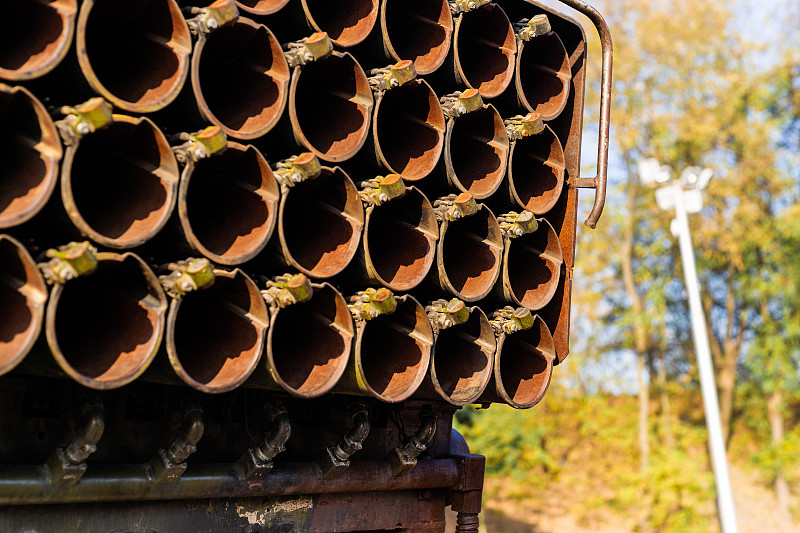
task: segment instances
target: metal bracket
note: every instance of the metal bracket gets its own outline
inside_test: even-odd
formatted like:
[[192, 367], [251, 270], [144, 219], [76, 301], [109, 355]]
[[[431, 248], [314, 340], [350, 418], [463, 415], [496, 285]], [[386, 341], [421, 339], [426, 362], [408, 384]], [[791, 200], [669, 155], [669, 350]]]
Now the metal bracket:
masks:
[[277, 163], [274, 170], [274, 176], [281, 186], [285, 188], [290, 188], [306, 180], [315, 178], [321, 174], [321, 165], [317, 156], [309, 152], [304, 152], [299, 155], [293, 156]]
[[389, 66], [371, 70], [368, 79], [369, 85], [373, 92], [378, 93], [395, 88], [400, 87], [416, 79], [417, 74], [413, 62], [406, 59]]
[[491, 0], [450, 0], [449, 5], [451, 13], [455, 15], [475, 10], [491, 2]]
[[187, 258], [189, 259], [168, 264], [166, 268], [171, 272], [168, 274], [159, 276], [159, 280], [166, 293], [173, 298], [178, 299], [190, 292], [207, 288], [213, 285], [215, 280], [215, 276], [211, 262], [205, 258]]
[[80, 276], [91, 274], [95, 271], [98, 265], [98, 261], [96, 257], [97, 249], [87, 241], [81, 242], [71, 242], [56, 249], [48, 249], [45, 255], [51, 260], [37, 265], [48, 284], [63, 284]]
[[425, 307], [425, 311], [433, 330], [434, 334], [437, 336], [440, 330], [449, 328], [459, 324], [465, 323], [469, 318], [470, 312], [464, 301], [454, 298], [449, 301], [442, 299], [434, 301]]
[[378, 176], [372, 179], [360, 183], [361, 191], [359, 191], [359, 196], [364, 203], [378, 206], [397, 198], [402, 197], [406, 192], [406, 186], [400, 175], [396, 174], [389, 174], [385, 176]]
[[438, 221], [442, 222], [446, 220], [452, 222], [468, 216], [473, 215], [478, 212], [478, 205], [473, 195], [467, 192], [464, 192], [457, 195], [453, 194], [440, 198], [434, 201], [434, 213]]
[[82, 410], [82, 425], [80, 430], [76, 433], [71, 442], [66, 448], [59, 448], [54, 451], [47, 460], [46, 465], [51, 477], [52, 483], [59, 485], [71, 486], [76, 484], [86, 471], [87, 467], [85, 460], [96, 451], [96, 446], [103, 434], [105, 425], [103, 408], [100, 403], [91, 402], [86, 404]]
[[595, 228], [603, 210], [606, 198], [610, 121], [610, 114], [612, 83], [613, 45], [610, 31], [601, 14], [593, 7], [580, 0], [557, 0], [560, 2], [576, 10], [589, 18], [597, 30], [600, 38], [602, 54], [602, 66], [598, 144], [597, 173], [596, 177], [587, 179], [579, 178], [575, 187], [586, 188], [594, 188], [596, 192], [592, 210], [584, 223], [591, 228]]
[[432, 407], [426, 404], [420, 409], [420, 426], [414, 434], [405, 445], [398, 446], [390, 452], [387, 458], [390, 464], [393, 475], [398, 477], [406, 474], [416, 466], [418, 457], [425, 451], [434, 437], [436, 432], [436, 415]]
[[106, 127], [113, 122], [113, 116], [112, 107], [102, 97], [94, 97], [74, 107], [66, 106], [62, 107], [59, 112], [66, 117], [55, 122], [57, 128], [64, 144], [68, 146], [73, 146], [84, 136]]
[[291, 424], [286, 410], [281, 404], [268, 404], [266, 408], [269, 420], [273, 423], [273, 428], [263, 441], [260, 446], [248, 449], [237, 462], [242, 479], [248, 481], [261, 479], [272, 470], [274, 466], [272, 459], [285, 450], [285, 445], [291, 435]]
[[549, 19], [546, 14], [539, 14], [529, 19], [523, 19], [514, 24], [514, 31], [520, 41], [529, 41], [534, 38], [550, 33], [552, 29]]
[[471, 88], [464, 91], [457, 91], [448, 95], [441, 97], [440, 101], [442, 110], [446, 118], [455, 118], [481, 109], [484, 105], [480, 93], [477, 89]]
[[511, 238], [515, 238], [520, 237], [526, 234], [535, 232], [538, 228], [539, 224], [533, 213], [526, 210], [520, 213], [513, 211], [498, 216], [497, 219], [504, 236]]
[[196, 162], [207, 157], [221, 153], [225, 151], [227, 147], [227, 136], [219, 126], [209, 126], [201, 131], [190, 133], [181, 133], [176, 137], [184, 143], [173, 147], [172, 149], [178, 162], [185, 164], [191, 162]]
[[514, 308], [510, 306], [494, 311], [490, 323], [497, 336], [503, 333], [510, 334], [522, 330], [530, 329], [534, 323], [534, 316], [529, 309], [522, 307]]
[[350, 465], [350, 456], [362, 449], [362, 444], [369, 434], [370, 427], [367, 408], [363, 403], [358, 402], [350, 405], [348, 410], [354, 424], [352, 429], [344, 435], [338, 444], [327, 448], [324, 455], [318, 464], [322, 472], [322, 479], [334, 479], [342, 474]]
[[284, 308], [290, 305], [307, 301], [313, 296], [313, 288], [310, 281], [307, 276], [301, 273], [297, 274], [287, 274], [289, 273], [273, 277], [273, 279], [266, 282], [266, 289], [261, 291], [262, 296], [270, 307]]
[[284, 55], [290, 68], [304, 65], [324, 58], [330, 56], [333, 51], [333, 44], [326, 32], [316, 32], [310, 36], [284, 45]]
[[184, 422], [177, 436], [170, 446], [168, 450], [159, 449], [157, 453], [148, 463], [153, 472], [153, 478], [156, 483], [176, 484], [187, 469], [186, 459], [196, 451], [196, 446], [203, 435], [205, 427], [202, 410], [198, 407], [194, 407], [186, 412], [184, 416]]
[[185, 10], [195, 17], [185, 19], [191, 33], [198, 36], [207, 34], [224, 26], [236, 22], [240, 16], [238, 8], [234, 0], [217, 0], [207, 7], [190, 7]]
[[370, 320], [382, 315], [393, 313], [397, 307], [397, 302], [393, 293], [389, 289], [385, 288], [376, 289], [369, 288], [364, 291], [360, 291], [350, 298], [351, 303], [348, 307], [355, 321], [361, 322]]
[[544, 131], [545, 127], [544, 123], [539, 113], [531, 112], [524, 116], [518, 115], [512, 117], [504, 121], [509, 141], [516, 141], [520, 139], [536, 135]]

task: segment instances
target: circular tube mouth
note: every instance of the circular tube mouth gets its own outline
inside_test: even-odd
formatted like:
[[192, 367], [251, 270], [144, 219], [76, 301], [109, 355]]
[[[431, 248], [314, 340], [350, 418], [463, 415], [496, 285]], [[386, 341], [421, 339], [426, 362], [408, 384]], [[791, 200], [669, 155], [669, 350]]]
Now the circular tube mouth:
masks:
[[469, 192], [477, 199], [484, 199], [496, 192], [505, 176], [510, 144], [503, 121], [496, 109], [491, 105], [486, 105], [481, 109], [461, 116], [449, 121], [446, 134], [444, 154], [447, 170], [454, 185], [462, 192]]
[[187, 25], [175, 0], [152, 0], [144, 3], [139, 0], [120, 0], [110, 1], [84, 0], [81, 6], [77, 26], [77, 55], [82, 72], [92, 88], [117, 107], [130, 112], [145, 113], [163, 109], [177, 97], [188, 75], [191, 38]]
[[555, 32], [551, 32], [522, 43], [518, 50], [516, 65], [516, 87], [520, 102], [529, 111], [539, 113], [545, 121], [552, 120], [562, 112], [568, 100], [572, 75], [570, 66], [569, 57], [561, 40]]
[[36, 264], [26, 249], [18, 241], [7, 235], [0, 234], [0, 310], [0, 377], [17, 366], [32, 348], [41, 330], [47, 296], [47, 288]]
[[183, 230], [191, 246], [216, 263], [224, 265], [234, 265], [243, 263], [253, 258], [263, 250], [271, 236], [276, 222], [280, 193], [272, 171], [261, 153], [252, 146], [246, 146], [230, 141], [225, 152], [195, 162], [193, 169], [187, 166], [180, 184], [178, 206], [178, 212]]
[[142, 244], [154, 236], [165, 225], [175, 205], [179, 174], [177, 161], [163, 133], [148, 118], [135, 118], [113, 114], [113, 122], [105, 128], [87, 135], [67, 151], [62, 171], [61, 190], [62, 199], [68, 215], [80, 232], [103, 246], [115, 248], [131, 248]]
[[476, 401], [484, 391], [491, 378], [494, 353], [496, 348], [495, 336], [487, 317], [477, 306], [470, 309], [470, 318], [465, 322], [439, 331], [434, 347], [431, 363], [431, 375], [435, 390], [447, 401], [453, 405], [462, 406]]
[[278, 231], [283, 254], [290, 265], [308, 276], [316, 278], [329, 278], [342, 272], [354, 257], [359, 247], [364, 220], [364, 211], [357, 189], [348, 175], [339, 167], [322, 167], [321, 175], [297, 184], [282, 196], [278, 220]]
[[365, 322], [363, 328], [359, 330], [356, 346], [356, 370], [368, 393], [381, 401], [392, 403], [400, 402], [410, 397], [420, 386], [428, 370], [433, 344], [433, 335], [431, 327], [423, 308], [413, 297], [408, 295], [397, 298], [397, 308], [393, 313], [381, 316]]
[[42, 209], [49, 199], [55, 187], [58, 174], [58, 164], [63, 154], [60, 139], [54, 124], [42, 103], [26, 89], [0, 84], [0, 159], [3, 163], [0, 167], [0, 229], [16, 226], [31, 219]]
[[[333, 52], [332, 56], [295, 68], [290, 85], [289, 109], [292, 128], [299, 143], [325, 161], [337, 162], [349, 159], [362, 147], [369, 133], [370, 117], [373, 105], [373, 98], [365, 73], [357, 61], [348, 53]], [[330, 5], [340, 9], [340, 4], [331, 1]]]
[[417, 75], [427, 75], [437, 70], [445, 61], [449, 52], [453, 30], [453, 21], [447, 0], [434, 1], [426, 0], [383, 0], [380, 15], [380, 22], [385, 47], [395, 62], [406, 59], [413, 61]]
[[353, 324], [347, 304], [342, 295], [329, 284], [312, 284], [314, 291], [310, 300], [279, 309], [274, 313], [268, 335], [267, 354], [270, 374], [279, 385], [292, 395], [304, 398], [314, 398], [329, 392], [339, 380], [346, 369], [354, 334]]
[[517, 48], [516, 37], [510, 22], [503, 9], [496, 4], [490, 3], [476, 10], [465, 13], [456, 19], [454, 39], [454, 48], [455, 66], [457, 74], [468, 87], [478, 89], [482, 97], [491, 98], [500, 95], [510, 84], [514, 75], [514, 65]]
[[504, 271], [504, 284], [510, 289], [509, 294], [515, 303], [532, 310], [539, 310], [551, 301], [559, 284], [563, 256], [558, 236], [550, 223], [543, 219], [538, 219], [539, 226], [537, 231], [509, 240], [505, 250]]
[[308, 21], [315, 31], [327, 33], [335, 46], [345, 48], [354, 46], [365, 40], [372, 30], [378, 17], [378, 0], [302, 0], [302, 6]]
[[84, 386], [97, 390], [114, 389], [130, 383], [146, 370], [158, 350], [164, 330], [167, 299], [156, 277], [147, 265], [135, 254], [98, 253], [98, 269], [93, 273], [53, 287], [46, 313], [46, 328], [47, 340], [57, 364], [70, 377]]
[[4, 20], [8, 21], [0, 35], [0, 78], [17, 81], [38, 78], [54, 69], [65, 57], [71, 44], [77, 11], [77, 0], [52, 0], [48, 2], [33, 0], [16, 0], [3, 7]]
[[193, 388], [208, 393], [223, 393], [238, 387], [251, 375], [260, 360], [269, 320], [266, 304], [255, 283], [240, 270], [231, 271], [215, 270], [215, 282], [210, 288], [189, 293], [182, 298], [172, 301], [167, 322], [166, 343], [170, 363], [180, 378]]
[[502, 400], [515, 408], [522, 409], [533, 407], [544, 397], [551, 379], [555, 352], [553, 339], [544, 321], [537, 314], [533, 325], [530, 329], [518, 331], [512, 334], [504, 334], [499, 338], [495, 359], [494, 375], [498, 393]]
[[544, 132], [512, 142], [509, 159], [508, 175], [512, 198], [518, 205], [537, 215], [547, 213], [557, 202], [564, 186], [565, 160], [563, 149], [557, 136], [549, 126], [545, 126]]
[[377, 101], [373, 121], [373, 132], [377, 153], [381, 163], [392, 173], [400, 174], [405, 181], [417, 181], [431, 173], [438, 163], [444, 144], [445, 119], [437, 96], [428, 83], [419, 79], [402, 86], [385, 91]]
[[423, 281], [432, 266], [436, 251], [436, 241], [438, 237], [438, 225], [430, 202], [418, 189], [411, 187], [406, 190], [405, 195], [379, 206], [375, 206], [367, 215], [363, 241], [366, 260], [380, 283], [394, 291], [405, 291], [413, 289]]
[[476, 214], [465, 217], [455, 222], [446, 222], [442, 225], [439, 242], [437, 246], [439, 274], [447, 290], [459, 299], [472, 302], [485, 297], [490, 291], [497, 280], [501, 271], [503, 247], [502, 234], [496, 218], [485, 205], [480, 204], [480, 209]]
[[277, 12], [288, 4], [289, 0], [236, 0], [236, 3], [239, 9], [245, 12], [255, 15], [269, 15]]
[[218, 29], [198, 40], [192, 59], [192, 86], [201, 114], [212, 123], [219, 126], [226, 134], [239, 139], [252, 139], [264, 135], [277, 123], [284, 110], [287, 101], [290, 72], [279, 43], [268, 27], [240, 17], [236, 22]]

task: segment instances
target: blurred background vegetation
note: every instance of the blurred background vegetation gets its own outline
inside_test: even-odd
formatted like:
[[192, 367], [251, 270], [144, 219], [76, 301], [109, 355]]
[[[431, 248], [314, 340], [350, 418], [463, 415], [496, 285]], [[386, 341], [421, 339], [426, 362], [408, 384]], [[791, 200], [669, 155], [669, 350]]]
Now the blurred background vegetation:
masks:
[[[457, 414], [457, 426], [475, 451], [487, 455], [487, 513], [490, 531], [714, 531], [719, 529], [703, 413], [678, 246], [669, 229], [671, 214], [657, 210], [653, 191], [638, 182], [637, 163], [651, 156], [679, 172], [688, 165], [714, 168], [715, 175], [704, 195], [703, 212], [689, 216], [700, 278], [741, 531], [800, 531], [800, 297], [800, 2], [780, 0], [592, 0], [611, 26], [615, 50], [609, 199], [597, 230], [578, 229], [570, 357], [555, 370], [550, 390], [541, 404], [525, 412], [494, 405], [487, 411], [471, 408]], [[596, 145], [596, 95], [599, 83], [599, 45], [589, 49], [590, 78], [594, 80], [586, 105], [584, 164], [592, 162]], [[583, 174], [595, 175], [589, 163]]]

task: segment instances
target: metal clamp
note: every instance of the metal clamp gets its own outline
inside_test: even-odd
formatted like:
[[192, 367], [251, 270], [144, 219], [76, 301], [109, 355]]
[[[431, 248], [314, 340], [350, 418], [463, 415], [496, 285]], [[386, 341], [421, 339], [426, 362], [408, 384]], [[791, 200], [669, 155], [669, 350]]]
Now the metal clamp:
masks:
[[155, 483], [176, 484], [188, 467], [186, 459], [197, 450], [196, 446], [203, 435], [205, 427], [202, 410], [198, 407], [193, 407], [184, 414], [184, 422], [179, 431], [178, 435], [167, 450], [159, 449], [157, 453], [148, 463], [153, 472], [153, 476]]
[[100, 97], [94, 97], [74, 107], [66, 106], [62, 107], [59, 112], [66, 117], [55, 122], [57, 128], [64, 144], [70, 146], [77, 144], [82, 137], [105, 127], [113, 122], [112, 106]]
[[529, 19], [523, 19], [514, 24], [514, 30], [517, 37], [520, 41], [529, 41], [534, 38], [550, 33], [552, 29], [549, 19], [546, 14], [539, 14]]
[[369, 86], [376, 93], [385, 91], [394, 88], [400, 87], [416, 79], [417, 74], [413, 62], [407, 59], [397, 62], [396, 64], [381, 68], [371, 70], [368, 79]]
[[596, 192], [592, 210], [584, 223], [591, 228], [595, 228], [604, 208], [606, 196], [610, 122], [610, 114], [612, 83], [613, 45], [609, 29], [601, 14], [593, 7], [580, 0], [558, 0], [562, 3], [580, 12], [591, 20], [598, 32], [600, 38], [602, 53], [601, 93], [600, 104], [597, 167], [597, 174], [595, 178], [576, 178], [575, 186], [579, 188], [594, 188]]
[[401, 176], [397, 174], [389, 174], [385, 176], [378, 176], [372, 179], [360, 183], [362, 190], [358, 192], [361, 199], [364, 203], [371, 205], [380, 205], [405, 195], [407, 189]]
[[473, 87], [462, 92], [458, 91], [441, 97], [440, 101], [442, 110], [446, 118], [455, 118], [479, 110], [483, 107], [483, 101], [479, 91]]
[[518, 115], [509, 118], [504, 121], [508, 137], [510, 141], [516, 141], [520, 139], [536, 135], [544, 131], [545, 126], [540, 114], [535, 112], [531, 112], [524, 116]]
[[47, 460], [46, 465], [54, 484], [70, 486], [76, 484], [86, 471], [87, 467], [85, 460], [96, 451], [96, 446], [103, 434], [105, 426], [103, 405], [99, 403], [92, 402], [86, 404], [82, 409], [83, 424], [70, 443], [66, 448], [57, 448]]
[[490, 321], [491, 326], [498, 336], [503, 333], [508, 334], [514, 333], [518, 331], [530, 329], [534, 323], [534, 316], [529, 309], [522, 307], [515, 308], [507, 306], [494, 312]]
[[266, 289], [261, 291], [261, 295], [270, 307], [284, 308], [290, 305], [307, 301], [313, 296], [313, 288], [309, 279], [303, 273], [293, 274], [286, 273], [273, 278], [266, 283]]
[[449, 328], [456, 325], [465, 323], [469, 318], [470, 312], [463, 301], [454, 297], [449, 301], [442, 299], [431, 302], [425, 309], [426, 314], [436, 335], [440, 330]]
[[333, 44], [326, 32], [316, 32], [310, 36], [284, 45], [284, 55], [290, 68], [306, 65], [311, 62], [319, 60], [331, 55], [333, 51]]
[[207, 288], [213, 285], [215, 280], [215, 276], [211, 262], [205, 258], [188, 258], [188, 259], [169, 264], [165, 267], [171, 272], [167, 274], [159, 276], [159, 280], [166, 293], [173, 298], [178, 299], [190, 292]]
[[200, 131], [192, 133], [181, 133], [176, 137], [184, 143], [173, 147], [172, 149], [178, 162], [185, 164], [189, 162], [196, 162], [207, 157], [224, 152], [227, 147], [227, 136], [219, 126], [210, 126]]
[[317, 156], [309, 152], [304, 152], [299, 155], [293, 156], [277, 163], [274, 170], [274, 176], [281, 186], [286, 188], [290, 188], [306, 180], [315, 178], [321, 174], [321, 164]]
[[449, 5], [451, 13], [455, 15], [475, 10], [491, 2], [491, 0], [450, 0]]
[[376, 289], [369, 288], [364, 291], [360, 291], [350, 298], [351, 303], [348, 307], [354, 319], [358, 322], [371, 320], [379, 316], [393, 313], [397, 307], [397, 302], [393, 293], [389, 289], [385, 288]]
[[437, 424], [436, 415], [432, 407], [426, 404], [420, 409], [420, 427], [405, 444], [397, 447], [388, 454], [387, 458], [390, 464], [394, 476], [398, 477], [406, 474], [416, 466], [418, 457], [428, 448], [436, 433]]
[[349, 459], [353, 454], [362, 449], [362, 444], [369, 434], [370, 427], [367, 408], [363, 403], [359, 402], [350, 405], [348, 410], [354, 425], [352, 429], [334, 446], [326, 448], [325, 454], [318, 463], [322, 472], [322, 479], [334, 479], [342, 474], [350, 465]]
[[468, 216], [473, 215], [478, 212], [478, 205], [472, 193], [464, 192], [457, 195], [453, 194], [440, 198], [434, 201], [434, 213], [438, 221], [442, 222], [446, 220], [452, 222]]
[[261, 479], [273, 469], [274, 465], [272, 460], [286, 449], [285, 445], [291, 435], [291, 423], [286, 409], [281, 405], [268, 404], [266, 408], [269, 420], [273, 423], [273, 428], [258, 447], [248, 449], [237, 462], [242, 479], [248, 481]]
[[520, 237], [526, 234], [535, 232], [538, 228], [538, 222], [533, 213], [526, 210], [519, 213], [512, 211], [498, 216], [497, 219], [504, 236], [511, 238], [515, 238]]
[[186, 20], [187, 25], [191, 33], [195, 35], [202, 35], [207, 34], [219, 28], [233, 23], [237, 21], [240, 14], [237, 6], [234, 0], [217, 0], [207, 7], [189, 7], [187, 9], [190, 14], [195, 16]]
[[45, 255], [51, 260], [44, 263], [39, 263], [38, 266], [48, 284], [63, 284], [75, 278], [93, 273], [97, 269], [98, 261], [96, 257], [97, 249], [87, 241], [81, 242], [71, 242], [56, 249], [48, 249]]

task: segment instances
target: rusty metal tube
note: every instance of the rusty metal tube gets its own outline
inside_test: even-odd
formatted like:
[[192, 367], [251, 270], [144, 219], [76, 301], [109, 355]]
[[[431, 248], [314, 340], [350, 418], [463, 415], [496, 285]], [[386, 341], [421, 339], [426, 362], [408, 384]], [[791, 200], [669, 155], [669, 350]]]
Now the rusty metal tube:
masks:
[[403, 196], [379, 205], [369, 205], [366, 209], [366, 220], [357, 262], [352, 263], [358, 270], [360, 279], [384, 286], [394, 291], [407, 291], [413, 289], [425, 279], [434, 261], [439, 230], [431, 204], [425, 195], [414, 187], [409, 187]]
[[221, 127], [226, 134], [239, 139], [254, 139], [267, 133], [278, 121], [284, 110], [287, 101], [290, 73], [279, 42], [267, 27], [244, 17], [239, 17], [236, 21], [208, 33], [201, 33], [195, 45], [191, 63], [191, 79], [193, 92], [201, 115], [204, 120]]
[[278, 213], [278, 240], [273, 239], [273, 254], [278, 253], [281, 263], [314, 278], [328, 278], [343, 272], [358, 251], [364, 220], [364, 210], [356, 188], [349, 176], [339, 167], [322, 167], [320, 175], [283, 190]]
[[[334, 52], [328, 56], [295, 68], [292, 74], [288, 99], [289, 117], [294, 138], [298, 146], [313, 153], [322, 160], [333, 162], [343, 161], [350, 158], [359, 151], [368, 137], [373, 103], [373, 98], [366, 75], [356, 59], [348, 53]], [[337, 9], [341, 9], [337, 2]]]
[[302, 398], [316, 398], [330, 391], [339, 380], [347, 367], [354, 331], [352, 320], [346, 302], [340, 293], [328, 283], [310, 284], [313, 292], [309, 300], [272, 309], [264, 356], [261, 363], [248, 381], [247, 386], [274, 389], [282, 389], [294, 396]]
[[515, 56], [517, 49], [516, 38], [509, 19], [501, 7], [494, 3], [488, 3], [478, 8], [454, 17], [455, 25], [453, 40], [453, 56], [451, 77], [461, 86], [478, 89], [484, 98], [492, 98], [500, 95], [510, 84], [514, 75]]
[[545, 125], [544, 130], [537, 134], [521, 138], [511, 143], [508, 167], [508, 196], [514, 204], [537, 215], [545, 214], [557, 203], [564, 186], [565, 160], [563, 148], [555, 133], [549, 126]]
[[17, 366], [32, 348], [41, 331], [48, 291], [44, 281], [33, 259], [23, 245], [8, 235], [0, 234], [0, 310], [0, 376], [7, 373]]
[[121, 249], [138, 246], [150, 239], [165, 225], [175, 205], [179, 176], [178, 165], [167, 140], [154, 123], [145, 117], [137, 118], [115, 114], [111, 124], [81, 138], [66, 150], [61, 175], [61, 196], [67, 215], [81, 234], [104, 246]]
[[155, 275], [142, 259], [132, 253], [119, 254], [105, 252], [96, 254], [98, 264], [95, 272], [52, 286], [45, 318], [46, 338], [55, 361], [62, 372], [84, 386], [99, 390], [114, 389], [130, 383], [145, 371], [156, 354], [162, 339], [167, 308], [166, 296]]
[[556, 357], [552, 336], [546, 324], [538, 315], [533, 315], [533, 325], [529, 328], [511, 332], [502, 331], [497, 337], [497, 349], [495, 353], [493, 376], [491, 382], [478, 401], [485, 402], [504, 402], [517, 409], [526, 409], [534, 406], [544, 397], [551, 380], [554, 361]]
[[253, 15], [270, 15], [282, 9], [291, 0], [236, 0], [236, 4], [240, 10], [244, 11]]
[[78, 17], [76, 40], [78, 61], [86, 79], [94, 90], [119, 108], [130, 112], [145, 113], [163, 109], [177, 97], [188, 75], [191, 44], [189, 29], [175, 0], [117, 0], [113, 1], [83, 0]]
[[439, 161], [444, 144], [445, 119], [437, 96], [431, 87], [425, 80], [417, 79], [377, 94], [372, 126], [374, 149], [378, 164], [390, 172], [399, 174], [407, 181], [416, 181], [425, 177], [433, 171]]
[[555, 32], [551, 31], [545, 34], [534, 37], [528, 41], [520, 40], [518, 47], [515, 68], [515, 85], [517, 101], [527, 111], [539, 113], [545, 121], [553, 120], [563, 111], [568, 99], [572, 74], [568, 54], [559, 36]]
[[385, 55], [387, 60], [395, 62], [405, 59], [413, 61], [416, 71], [420, 75], [427, 75], [437, 70], [446, 61], [450, 48], [454, 24], [447, 0], [432, 1], [428, 0], [382, 0], [380, 14], [380, 27]]
[[[436, 269], [432, 269], [430, 274], [433, 284], [445, 292], [467, 302], [473, 302], [481, 299], [488, 295], [498, 278], [502, 267], [503, 239], [501, 229], [492, 211], [485, 204], [477, 204], [475, 212], [455, 219], [440, 219], [440, 236], [437, 246]], [[459, 198], [466, 197], [472, 199], [468, 193], [462, 193]]]
[[49, 199], [56, 184], [58, 173], [58, 164], [63, 154], [62, 146], [55, 126], [43, 104], [24, 87], [11, 87], [0, 83], [0, 159], [3, 163], [0, 167], [0, 229], [13, 227], [29, 220], [41, 210]]
[[54, 69], [66, 55], [72, 42], [77, 11], [77, 0], [59, 0], [44, 2], [33, 0], [16, 0], [3, 7], [3, 15], [7, 23], [0, 37], [0, 79], [17, 81], [38, 78]]
[[442, 316], [431, 312], [431, 306], [427, 307], [429, 317], [434, 327], [435, 341], [428, 379], [424, 382], [417, 396], [428, 398], [443, 399], [452, 405], [463, 406], [476, 401], [485, 390], [492, 376], [493, 361], [496, 344], [494, 332], [486, 315], [479, 307], [466, 307], [456, 300], [468, 314], [466, 320], [460, 323], [443, 324], [441, 320], [436, 320]]
[[246, 146], [230, 141], [223, 152], [186, 165], [183, 171], [178, 191], [178, 202], [177, 211], [183, 233], [191, 248], [218, 264], [225, 265], [238, 265], [256, 257], [267, 245], [276, 224], [280, 193], [272, 171], [262, 154], [252, 146]]
[[[444, 147], [444, 171], [449, 185], [462, 192], [469, 192], [477, 199], [486, 199], [499, 189], [505, 177], [510, 146], [508, 136], [502, 119], [493, 105], [484, 103], [480, 108], [459, 116], [452, 116], [448, 119]], [[462, 95], [469, 94], [473, 90], [468, 89]]]
[[293, 41], [315, 32], [326, 32], [337, 49], [353, 47], [364, 41], [372, 31], [378, 18], [379, 0], [338, 0], [334, 2], [327, 0], [291, 0], [283, 8], [268, 17], [267, 22], [282, 42]]
[[552, 226], [546, 219], [536, 219], [538, 227], [535, 231], [518, 236], [512, 236], [507, 233], [504, 239], [503, 267], [501, 276], [495, 288], [497, 298], [533, 310], [542, 309], [552, 300], [560, 280], [562, 266], [564, 262], [559, 238]]
[[180, 298], [172, 300], [167, 317], [165, 344], [169, 362], [179, 378], [195, 389], [207, 393], [220, 393], [230, 391], [245, 382], [255, 369], [260, 359], [269, 322], [267, 306], [255, 283], [239, 269], [231, 271], [214, 269], [215, 279], [211, 287], [189, 293]]
[[427, 374], [433, 343], [433, 332], [424, 310], [417, 300], [410, 295], [396, 296], [396, 310], [367, 320], [357, 320], [356, 339], [348, 367], [336, 391], [370, 396], [384, 402], [393, 403], [404, 401], [416, 392]]

